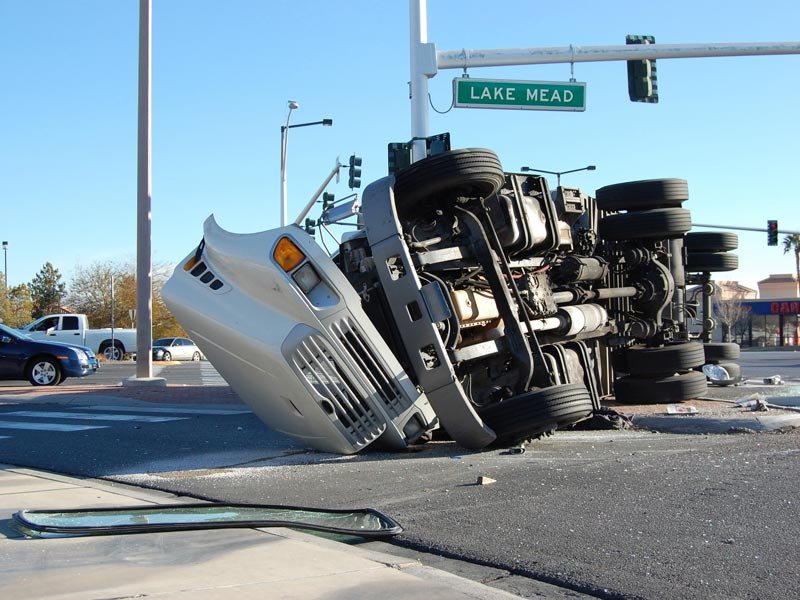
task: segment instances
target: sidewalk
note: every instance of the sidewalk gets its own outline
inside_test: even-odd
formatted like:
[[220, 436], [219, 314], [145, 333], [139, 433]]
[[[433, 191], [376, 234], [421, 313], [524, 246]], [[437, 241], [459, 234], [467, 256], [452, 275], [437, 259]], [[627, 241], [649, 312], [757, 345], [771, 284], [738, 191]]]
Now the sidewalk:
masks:
[[3, 597], [18, 600], [23, 598], [77, 600], [158, 596], [165, 599], [215, 600], [220, 599], [328, 599], [373, 600], [377, 598], [443, 600], [505, 600], [519, 597], [442, 571], [423, 566], [417, 561], [365, 550], [285, 528], [193, 531], [76, 538], [25, 539], [9, 527], [12, 514], [21, 509], [38, 509], [166, 504], [193, 501], [164, 493], [0, 465], [0, 587]]

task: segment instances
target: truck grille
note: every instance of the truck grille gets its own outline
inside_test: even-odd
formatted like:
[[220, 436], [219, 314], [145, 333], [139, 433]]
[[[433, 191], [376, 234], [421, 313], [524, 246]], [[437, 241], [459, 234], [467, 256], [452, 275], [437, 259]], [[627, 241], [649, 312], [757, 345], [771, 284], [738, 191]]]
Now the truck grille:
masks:
[[374, 389], [377, 398], [392, 419], [399, 416], [407, 407], [392, 374], [387, 371], [382, 362], [377, 359], [371, 347], [365, 341], [363, 335], [356, 327], [352, 319], [348, 317], [329, 326], [331, 333], [337, 338], [347, 351], [352, 360], [359, 366], [361, 371]]
[[320, 403], [324, 411], [335, 420], [352, 443], [357, 446], [364, 446], [375, 440], [385, 429], [386, 425], [374, 411], [362, 393], [352, 382], [352, 378], [344, 367], [339, 363], [323, 337], [315, 333], [306, 337], [297, 347], [292, 357], [293, 362], [309, 384], [324, 400]]

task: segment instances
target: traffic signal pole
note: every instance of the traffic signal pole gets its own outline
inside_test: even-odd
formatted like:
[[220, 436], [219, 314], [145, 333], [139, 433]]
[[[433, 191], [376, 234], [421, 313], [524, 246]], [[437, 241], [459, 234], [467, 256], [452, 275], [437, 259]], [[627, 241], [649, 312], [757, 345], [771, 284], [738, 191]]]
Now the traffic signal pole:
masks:
[[616, 61], [652, 59], [719, 57], [800, 54], [800, 42], [769, 42], [765, 43], [710, 43], [589, 46], [578, 46], [508, 49], [468, 49], [441, 51], [436, 52], [436, 66], [440, 69], [461, 69], [465, 68], [540, 64]]
[[[764, 227], [746, 227], [738, 226], [718, 225], [714, 225], [693, 223], [692, 227], [698, 227], [720, 229], [728, 230], [751, 231], [760, 232], [764, 233], [767, 229]], [[778, 234], [800, 235], [800, 231], [780, 230]]]
[[719, 57], [800, 54], [800, 42], [730, 43], [653, 44], [595, 46], [577, 46], [499, 49], [466, 49], [437, 51], [434, 44], [428, 42], [427, 19], [427, 0], [409, 0], [410, 46], [410, 84], [412, 151], [412, 163], [426, 157], [425, 137], [429, 137], [428, 80], [436, 75], [440, 69], [460, 69], [503, 66], [586, 62], [622, 61], [653, 59]]

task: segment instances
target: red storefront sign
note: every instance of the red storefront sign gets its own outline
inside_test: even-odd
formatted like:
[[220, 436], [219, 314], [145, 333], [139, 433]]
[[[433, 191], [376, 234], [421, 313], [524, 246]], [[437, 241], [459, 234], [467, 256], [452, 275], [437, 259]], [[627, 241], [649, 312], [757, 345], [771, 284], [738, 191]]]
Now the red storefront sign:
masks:
[[800, 301], [790, 301], [786, 302], [770, 302], [770, 314], [800, 314]]

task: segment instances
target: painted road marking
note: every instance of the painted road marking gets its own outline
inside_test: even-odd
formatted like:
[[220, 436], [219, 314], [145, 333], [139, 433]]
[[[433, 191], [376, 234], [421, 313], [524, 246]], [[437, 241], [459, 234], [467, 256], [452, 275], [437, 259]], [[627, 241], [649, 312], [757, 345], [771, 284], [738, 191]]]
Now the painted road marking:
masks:
[[31, 430], [54, 431], [61, 431], [65, 432], [72, 431], [78, 431], [103, 428], [107, 428], [110, 426], [98, 425], [76, 425], [52, 423], [12, 421], [4, 421], [0, 420], [0, 429], [18, 429]]
[[114, 411], [139, 412], [147, 412], [175, 414], [219, 415], [227, 415], [248, 414], [252, 412], [248, 409], [222, 409], [200, 408], [199, 409], [189, 408], [143, 407], [104, 405], [96, 405], [98, 406], [72, 407], [75, 410], [91, 410]]
[[114, 414], [92, 414], [72, 412], [38, 411], [15, 411], [0, 414], [0, 422], [4, 416], [32, 417], [37, 418], [75, 419], [86, 420], [127, 421], [149, 422], [154, 423], [181, 420], [186, 420], [188, 417], [168, 417], [140, 415]]

